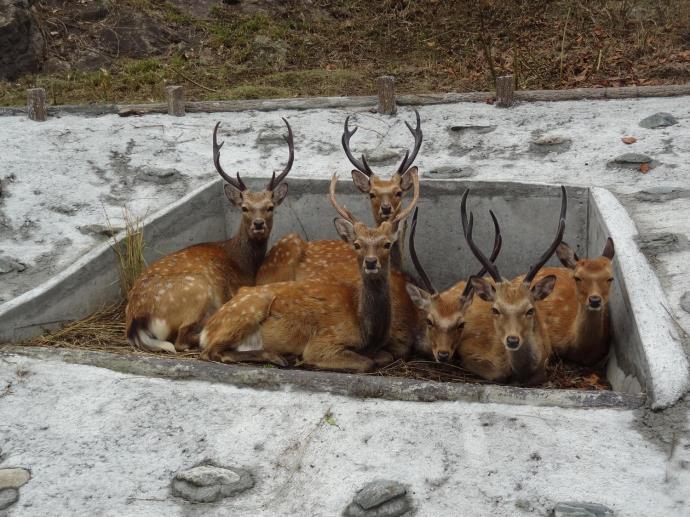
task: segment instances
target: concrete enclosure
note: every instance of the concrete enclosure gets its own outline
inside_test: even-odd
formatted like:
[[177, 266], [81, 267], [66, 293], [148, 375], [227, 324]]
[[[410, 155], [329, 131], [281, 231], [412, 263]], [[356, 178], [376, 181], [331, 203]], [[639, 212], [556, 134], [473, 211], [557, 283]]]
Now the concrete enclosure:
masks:
[[[656, 408], [672, 404], [687, 388], [687, 361], [675, 337], [673, 324], [663, 311], [649, 306], [645, 299], [650, 293], [663, 299], [660, 284], [633, 241], [636, 234], [634, 225], [621, 205], [606, 190], [568, 187], [568, 209], [565, 239], [582, 256], [598, 256], [608, 235], [616, 242], [615, 266], [617, 279], [611, 299], [615, 339], [615, 351], [609, 376], [616, 390], [631, 392], [644, 390]], [[559, 186], [498, 182], [471, 182], [423, 179], [416, 244], [421, 261], [438, 289], [444, 289], [480, 268], [462, 238], [460, 219], [460, 196], [467, 186], [471, 189], [467, 207], [475, 214], [475, 240], [489, 253], [493, 240], [493, 230], [488, 213], [492, 208], [501, 224], [503, 247], [497, 263], [502, 274], [507, 277], [525, 273], [532, 262], [543, 252], [554, 237], [560, 205]], [[15, 342], [67, 321], [83, 317], [119, 295], [115, 256], [107, 244], [86, 255], [50, 281], [0, 306], [0, 340]], [[225, 200], [220, 181], [214, 181], [192, 193], [146, 221], [144, 230], [149, 261], [169, 252], [195, 243], [231, 237], [236, 229], [240, 213]], [[277, 210], [272, 241], [294, 231], [309, 240], [338, 238], [331, 222], [336, 215], [327, 198], [328, 180], [288, 179], [290, 189], [287, 200]], [[338, 187], [338, 199], [366, 223], [372, 221], [367, 197], [356, 190], [349, 177], [342, 177]], [[262, 188], [266, 180], [247, 181], [251, 188]], [[406, 269], [410, 272], [410, 261], [406, 259]]]

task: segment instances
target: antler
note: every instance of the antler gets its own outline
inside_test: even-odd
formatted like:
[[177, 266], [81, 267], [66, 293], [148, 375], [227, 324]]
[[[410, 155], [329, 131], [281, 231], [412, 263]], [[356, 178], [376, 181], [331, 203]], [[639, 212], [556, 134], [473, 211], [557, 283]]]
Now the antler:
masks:
[[400, 175], [404, 174], [412, 165], [420, 149], [423, 139], [423, 134], [421, 130], [421, 123], [420, 116], [417, 110], [414, 110], [416, 117], [416, 126], [414, 130], [406, 120], [405, 124], [414, 137], [415, 143], [413, 150], [411, 154], [407, 151], [399, 167], [396, 172]]
[[282, 119], [286, 124], [288, 131], [287, 137], [284, 136], [289, 148], [289, 156], [287, 164], [279, 176], [276, 179], [275, 171], [273, 172], [272, 177], [267, 186], [267, 190], [272, 191], [281, 183], [291, 170], [294, 160], [294, 151], [293, 132], [287, 120], [283, 117]]
[[414, 190], [413, 198], [408, 206], [399, 212], [398, 213], [391, 222], [395, 225], [397, 223], [406, 218], [412, 211], [415, 207], [418, 201], [420, 192], [418, 172], [416, 170], [412, 170], [409, 174], [410, 174], [413, 182]]
[[341, 216], [349, 221], [354, 224], [356, 221], [356, 219], [350, 211], [344, 206], [339, 205], [335, 197], [335, 190], [337, 182], [337, 173], [334, 173], [331, 179], [329, 190], [329, 198], [332, 204], [336, 210]]
[[427, 291], [433, 295], [438, 293], [428, 276], [424, 270], [417, 256], [414, 241], [416, 231], [418, 212], [418, 207], [416, 207], [413, 216], [409, 241], [410, 256], [415, 267]]
[[[494, 247], [489, 258], [490, 263], [494, 263], [502, 247], [502, 238], [499, 225], [496, 217], [493, 211], [489, 209], [489, 212], [493, 221], [495, 234], [494, 243]], [[462, 294], [465, 297], [469, 295], [473, 287], [471, 282], [468, 281], [466, 284]], [[482, 269], [474, 276], [481, 277], [485, 275], [487, 271], [486, 267], [482, 267]]]
[[241, 179], [238, 171], [236, 180], [226, 173], [222, 168], [220, 164], [220, 150], [224, 144], [224, 141], [218, 144], [217, 139], [217, 132], [220, 125], [220, 121], [218, 121], [214, 129], [213, 136], [213, 159], [215, 167], [217, 171], [223, 179], [240, 191], [245, 191], [247, 188]]
[[[471, 213], [468, 224], [466, 209], [466, 202], [470, 189], [466, 189], [462, 196], [461, 207], [461, 219], [465, 238], [473, 254], [482, 265], [485, 271], [482, 275], [488, 272], [496, 283], [503, 281], [496, 265], [484, 255], [474, 242], [472, 238], [473, 220], [473, 216]], [[496, 230], [498, 228], [496, 219], [492, 212], [492, 216]], [[501, 239], [499, 237], [498, 242], [498, 248], [500, 252]], [[496, 243], [493, 250], [496, 251]]]
[[359, 161], [352, 155], [349, 142], [352, 135], [354, 135], [358, 128], [357, 126], [351, 131], [349, 131], [348, 122], [349, 124], [349, 116], [345, 119], [344, 132], [342, 136], [341, 142], [346, 155], [351, 163], [361, 172], [368, 176], [374, 174], [367, 163], [363, 154], [362, 156], [362, 161]]
[[561, 186], [561, 208], [558, 227], [555, 239], [535, 264], [531, 266], [529, 271], [523, 280], [523, 283], [529, 285], [539, 271], [551, 257], [562, 240], [565, 228], [565, 221], [567, 206], [567, 194], [564, 186]]

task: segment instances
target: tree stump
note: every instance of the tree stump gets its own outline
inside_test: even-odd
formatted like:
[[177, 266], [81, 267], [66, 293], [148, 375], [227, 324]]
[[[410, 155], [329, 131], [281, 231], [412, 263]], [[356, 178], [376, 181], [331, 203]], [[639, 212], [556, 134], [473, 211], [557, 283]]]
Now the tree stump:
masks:
[[180, 117], [185, 115], [185, 111], [184, 86], [168, 86], [165, 88], [168, 108], [168, 114], [172, 116], [176, 116]]
[[32, 88], [27, 90], [27, 115], [30, 120], [39, 121], [47, 121], [46, 93], [44, 88]]
[[379, 114], [394, 115], [397, 111], [395, 95], [395, 77], [391, 76], [381, 76], [377, 78], [378, 100], [378, 108], [377, 110]]
[[496, 104], [500, 107], [509, 107], [513, 105], [514, 101], [514, 94], [515, 84], [513, 75], [507, 75], [507, 76], [496, 77]]

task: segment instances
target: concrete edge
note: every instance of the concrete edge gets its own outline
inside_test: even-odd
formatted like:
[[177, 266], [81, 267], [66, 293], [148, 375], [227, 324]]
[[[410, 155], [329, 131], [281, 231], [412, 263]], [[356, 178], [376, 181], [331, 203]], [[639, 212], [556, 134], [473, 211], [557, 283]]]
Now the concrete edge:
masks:
[[356, 398], [368, 398], [420, 402], [452, 401], [592, 409], [600, 408], [635, 409], [644, 406], [646, 398], [643, 394], [634, 395], [607, 391], [581, 391], [571, 390], [526, 388], [496, 385], [481, 385], [458, 383], [440, 383], [400, 378], [301, 370], [288, 370], [252, 366], [228, 365], [192, 360], [182, 360], [164, 357], [121, 355], [104, 352], [10, 345], [0, 345], [0, 355], [17, 355], [42, 360], [56, 360], [68, 363], [104, 368], [122, 373], [175, 380], [192, 380], [228, 384], [238, 387], [274, 391], [303, 391], [334, 394]]
[[[186, 112], [215, 112], [252, 110], [269, 111], [285, 109], [291, 110], [368, 107], [376, 104], [376, 96], [345, 96], [341, 97], [315, 97], [222, 101], [194, 101], [186, 103]], [[589, 99], [618, 99], [690, 95], [690, 84], [680, 85], [638, 86], [602, 88], [581, 88], [565, 90], [520, 90], [515, 92], [515, 100], [527, 102], [547, 102]], [[167, 113], [167, 103], [151, 103], [147, 104], [97, 104], [48, 106], [49, 115], [64, 114], [76, 114], [96, 116], [126, 112], [133, 114]], [[411, 94], [398, 95], [396, 100], [399, 105], [428, 105], [464, 102], [483, 102], [495, 93], [491, 91], [484, 92]], [[0, 116], [12, 116], [26, 113], [26, 107], [21, 106], [0, 107]]]
[[[667, 309], [669, 305], [659, 279], [636, 244], [634, 239], [638, 232], [636, 226], [624, 207], [609, 190], [593, 186], [590, 191], [599, 211], [606, 215], [602, 222], [614, 240], [616, 248], [617, 264], [623, 276], [627, 292], [627, 299], [631, 307], [647, 368], [646, 387], [652, 409], [661, 409], [671, 406], [681, 398], [690, 388], [690, 367], [678, 335], [678, 330]], [[629, 285], [634, 285], [636, 289], [628, 289]]]

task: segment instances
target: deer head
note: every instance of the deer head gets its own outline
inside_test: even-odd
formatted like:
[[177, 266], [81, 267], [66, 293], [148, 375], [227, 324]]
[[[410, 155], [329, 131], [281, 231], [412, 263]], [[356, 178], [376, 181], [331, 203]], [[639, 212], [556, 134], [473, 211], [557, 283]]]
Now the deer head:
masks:
[[495, 335], [509, 352], [517, 352], [524, 344], [535, 346], [543, 340], [537, 320], [537, 310], [535, 302], [545, 299], [553, 290], [556, 278], [554, 275], [545, 276], [532, 285], [535, 276], [553, 254], [560, 243], [564, 232], [567, 203], [565, 188], [561, 187], [562, 195], [561, 210], [556, 238], [520, 282], [512, 282], [502, 278], [496, 265], [488, 260], [472, 240], [473, 218], [471, 213], [468, 222], [466, 210], [467, 189], [463, 196], [461, 206], [462, 223], [467, 243], [475, 256], [492, 277], [493, 283], [481, 277], [471, 277], [470, 281], [477, 295], [483, 300], [490, 303]]
[[358, 161], [353, 155], [350, 149], [350, 138], [358, 131], [356, 126], [351, 132], [348, 127], [349, 117], [346, 118], [342, 141], [342, 145], [346, 155], [356, 169], [352, 171], [352, 179], [359, 190], [369, 195], [372, 211], [375, 221], [379, 224], [387, 220], [394, 218], [400, 208], [404, 193], [413, 185], [409, 172], [421, 146], [423, 138], [419, 113], [415, 109], [416, 119], [416, 128], [412, 128], [408, 122], [404, 122], [415, 139], [414, 147], [411, 155], [408, 149], [398, 168], [389, 178], [382, 177], [373, 172], [369, 166], [364, 155]]
[[338, 203], [335, 197], [335, 190], [337, 182], [337, 174], [334, 174], [331, 180], [329, 192], [329, 199], [341, 217], [333, 220], [338, 233], [343, 240], [351, 245], [357, 254], [358, 262], [362, 275], [370, 277], [387, 274], [389, 269], [390, 250], [400, 235], [396, 224], [406, 218], [414, 208], [419, 198], [419, 180], [416, 167], [408, 172], [414, 187], [414, 195], [410, 204], [405, 208], [399, 211], [392, 219], [384, 221], [375, 228], [370, 228], [358, 221], [348, 209]]
[[565, 267], [571, 269], [573, 278], [576, 284], [577, 295], [580, 306], [592, 311], [602, 310], [607, 304], [611, 286], [614, 279], [612, 260], [615, 252], [613, 240], [609, 237], [606, 242], [602, 255], [594, 259], [580, 259], [571, 247], [564, 242], [560, 243], [556, 251], [558, 258]]
[[[452, 359], [460, 342], [465, 323], [464, 318], [466, 312], [472, 302], [474, 292], [470, 281], [466, 282], [461, 293], [456, 289], [460, 284], [440, 293], [435, 289], [417, 256], [414, 240], [416, 232], [418, 209], [415, 209], [409, 240], [410, 255], [424, 287], [422, 288], [410, 283], [406, 285], [407, 290], [413, 303], [426, 314], [425, 336], [426, 340], [436, 361], [441, 362], [447, 362]], [[494, 213], [490, 211], [494, 226], [495, 234], [494, 247], [490, 259], [492, 263], [500, 251], [502, 241], [499, 225]], [[481, 277], [486, 271], [483, 267], [476, 275]]]
[[216, 170], [227, 183], [224, 187], [225, 195], [231, 203], [242, 210], [242, 227], [251, 240], [264, 241], [269, 237], [272, 229], [274, 210], [286, 197], [288, 190], [288, 185], [282, 182], [290, 171], [294, 160], [294, 150], [293, 133], [287, 120], [283, 118], [289, 134], [285, 137], [289, 150], [288, 162], [277, 178], [274, 170], [271, 179], [264, 190], [254, 192], [248, 189], [237, 172], [235, 178], [226, 173], [220, 165], [220, 150], [225, 142], [218, 143], [217, 134], [220, 122], [216, 124], [213, 134], [213, 157]]

